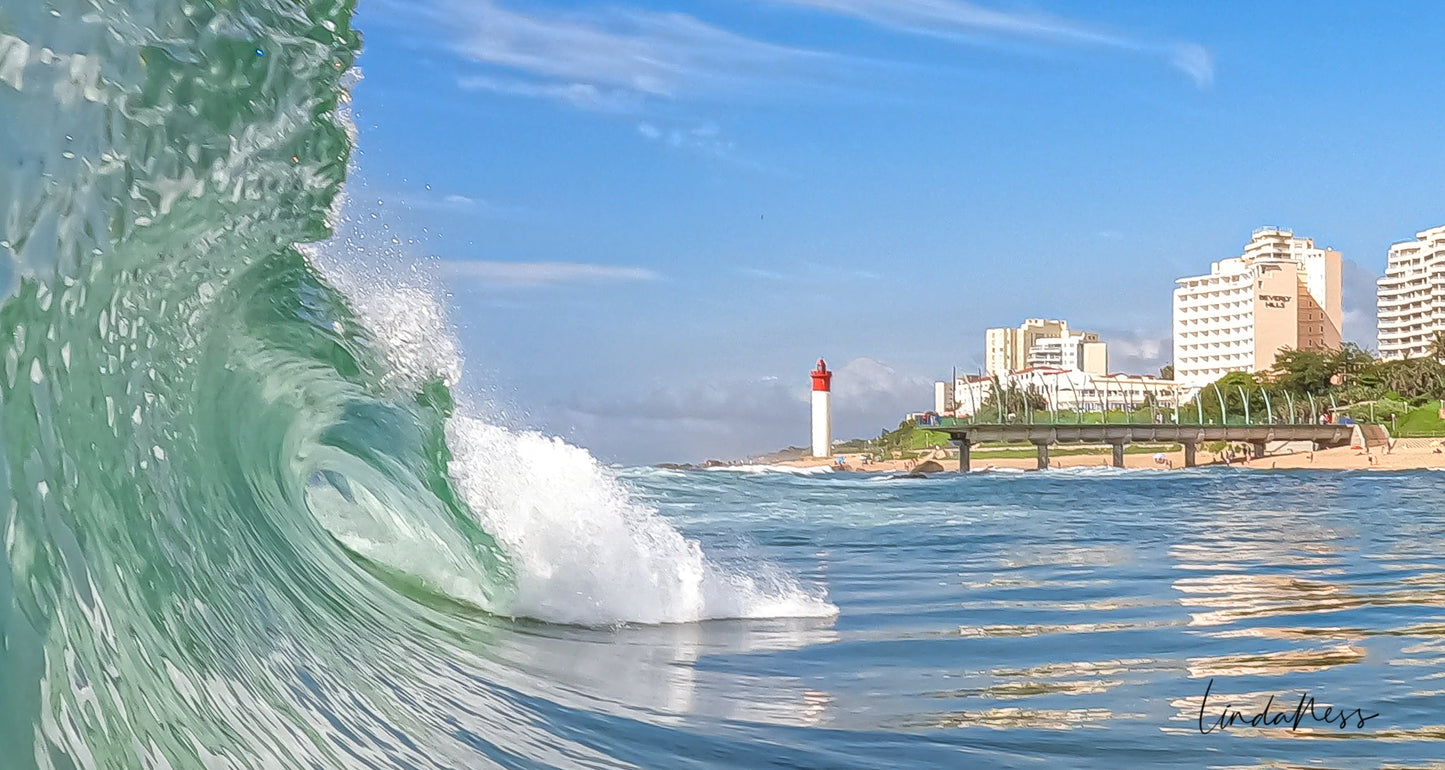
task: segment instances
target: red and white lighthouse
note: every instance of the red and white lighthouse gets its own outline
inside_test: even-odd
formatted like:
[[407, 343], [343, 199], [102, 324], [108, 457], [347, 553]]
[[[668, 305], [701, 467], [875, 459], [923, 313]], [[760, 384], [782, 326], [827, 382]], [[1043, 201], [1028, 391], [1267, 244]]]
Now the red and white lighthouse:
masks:
[[820, 358], [815, 369], [811, 372], [812, 382], [812, 457], [823, 458], [831, 456], [832, 440], [830, 390], [832, 373], [827, 369], [825, 361]]

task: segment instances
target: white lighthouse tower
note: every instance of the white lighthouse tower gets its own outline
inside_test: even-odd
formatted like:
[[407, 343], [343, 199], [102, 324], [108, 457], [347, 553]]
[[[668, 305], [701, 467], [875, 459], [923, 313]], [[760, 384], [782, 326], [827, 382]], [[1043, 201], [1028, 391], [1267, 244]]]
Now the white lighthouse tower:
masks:
[[832, 439], [830, 389], [832, 373], [826, 368], [825, 360], [819, 358], [816, 369], [811, 372], [812, 383], [812, 455], [816, 458], [825, 458], [831, 456]]

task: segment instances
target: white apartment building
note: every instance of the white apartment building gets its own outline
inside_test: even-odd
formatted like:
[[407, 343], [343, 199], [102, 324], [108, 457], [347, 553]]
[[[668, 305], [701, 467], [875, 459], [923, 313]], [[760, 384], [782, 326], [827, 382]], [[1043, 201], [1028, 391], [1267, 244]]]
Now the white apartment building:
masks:
[[1034, 318], [1026, 320], [1019, 328], [992, 328], [985, 331], [985, 370], [990, 376], [1007, 374], [1033, 366], [1043, 365], [1077, 369], [1097, 374], [1106, 374], [1108, 368], [1107, 347], [1094, 332], [1072, 331], [1066, 321]]
[[1338, 251], [1317, 248], [1312, 239], [1296, 237], [1291, 230], [1269, 227], [1256, 230], [1241, 256], [1214, 262], [1209, 274], [1178, 279], [1173, 295], [1174, 380], [1191, 389], [1202, 387], [1233, 371], [1267, 371], [1273, 367], [1277, 354], [1285, 348], [1338, 348], [1341, 343], [1342, 303], [1342, 257]]
[[1420, 358], [1428, 355], [1433, 337], [1438, 332], [1445, 332], [1445, 225], [1417, 233], [1415, 240], [1396, 243], [1390, 247], [1385, 275], [1377, 281], [1378, 350], [1382, 359]]
[[1027, 367], [1050, 366], [1099, 374], [1107, 373], [1107, 348], [1105, 343], [1099, 342], [1096, 334], [1081, 332], [1055, 337], [1039, 337], [1029, 349], [1026, 363]]
[[1178, 382], [1148, 376], [1120, 374], [1102, 375], [1055, 367], [1034, 367], [1005, 375], [977, 377], [960, 377], [955, 380], [951, 399], [947, 398], [945, 383], [936, 383], [934, 410], [940, 414], [965, 417], [974, 415], [989, 398], [989, 394], [997, 387], [1031, 389], [1041, 394], [1053, 410], [1095, 412], [1105, 410], [1131, 410], [1143, 406], [1150, 397], [1160, 409], [1172, 409], [1180, 400], [1183, 389]]

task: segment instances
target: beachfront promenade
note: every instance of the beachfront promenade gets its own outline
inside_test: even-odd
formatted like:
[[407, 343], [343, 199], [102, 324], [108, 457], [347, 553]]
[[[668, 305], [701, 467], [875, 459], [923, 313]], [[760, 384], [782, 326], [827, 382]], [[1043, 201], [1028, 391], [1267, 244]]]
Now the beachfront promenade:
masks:
[[1250, 445], [1254, 457], [1262, 457], [1267, 444], [1274, 442], [1312, 442], [1315, 447], [1326, 448], [1350, 445], [1356, 426], [1347, 424], [1273, 424], [1195, 425], [1168, 423], [1073, 424], [1069, 423], [975, 423], [946, 418], [920, 425], [930, 431], [948, 434], [960, 450], [960, 471], [970, 470], [971, 446], [982, 443], [1033, 443], [1037, 449], [1039, 469], [1049, 466], [1049, 447], [1054, 444], [1080, 443], [1113, 446], [1112, 459], [1114, 467], [1124, 467], [1124, 447], [1131, 443], [1178, 443], [1184, 447], [1184, 465], [1194, 467], [1198, 444], [1213, 442], [1241, 443]]

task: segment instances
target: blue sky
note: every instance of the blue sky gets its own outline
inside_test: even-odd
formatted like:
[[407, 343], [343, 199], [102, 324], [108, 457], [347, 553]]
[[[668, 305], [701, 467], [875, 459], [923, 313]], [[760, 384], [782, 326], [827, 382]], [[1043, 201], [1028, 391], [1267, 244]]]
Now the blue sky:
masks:
[[360, 140], [356, 204], [414, 242], [414, 258], [437, 260], [451, 294], [471, 380], [503, 406], [513, 424], [547, 430], [621, 463], [740, 455], [807, 442], [807, 371], [821, 354], [834, 366], [839, 435], [871, 435], [931, 403], [931, 381], [981, 366], [983, 328], [1059, 316], [1106, 336], [1114, 369], [1148, 372], [1167, 362], [1172, 281], [1239, 252], [1254, 227], [1280, 224], [1346, 255], [1346, 337], [1373, 345], [1373, 284], [1389, 244], [1445, 222], [1444, 59], [1437, 44], [1445, 7], [1437, 3], [1228, 2], [1200, 3], [914, 0], [705, 0], [689, 3], [514, 0], [362, 0], [358, 21], [367, 41], [354, 101]]

